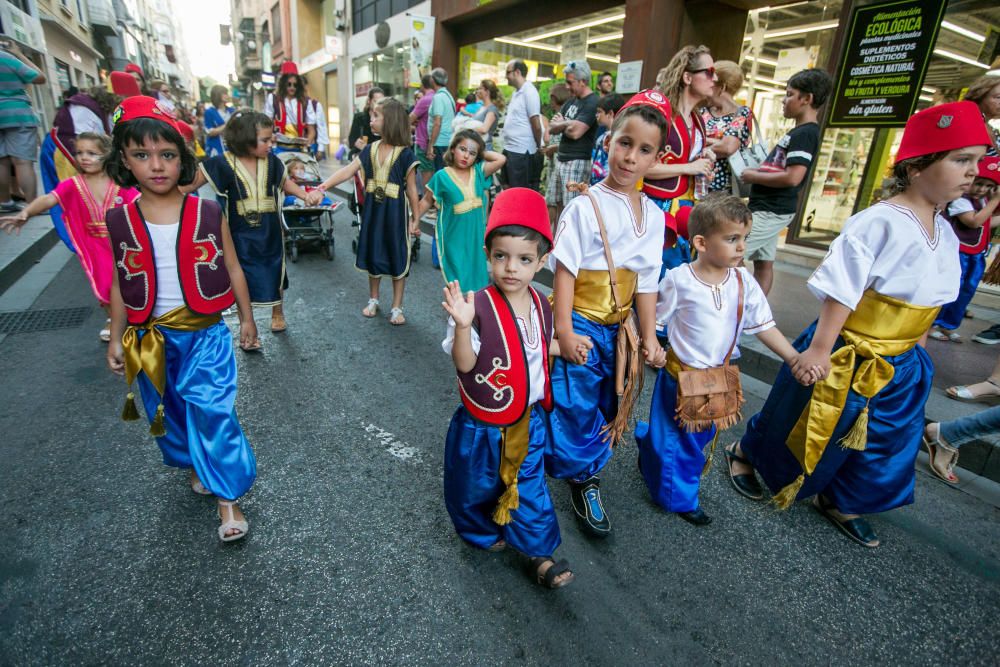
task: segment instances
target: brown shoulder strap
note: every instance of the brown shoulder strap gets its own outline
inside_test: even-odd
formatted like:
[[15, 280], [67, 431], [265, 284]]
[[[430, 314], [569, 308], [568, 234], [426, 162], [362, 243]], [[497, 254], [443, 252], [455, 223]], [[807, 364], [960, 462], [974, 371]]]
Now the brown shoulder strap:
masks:
[[616, 269], [610, 247], [603, 218], [598, 204], [595, 197], [591, 192], [587, 191], [586, 195], [589, 199], [595, 211], [599, 230], [604, 248], [606, 260], [610, 277], [610, 282], [613, 301], [616, 311], [620, 312], [621, 308], [617, 292], [617, 278]]
[[744, 308], [744, 285], [741, 272], [738, 267], [734, 269], [736, 274], [738, 289], [738, 300], [736, 324], [732, 343], [725, 357], [724, 364], [728, 364], [732, 354], [738, 341]]

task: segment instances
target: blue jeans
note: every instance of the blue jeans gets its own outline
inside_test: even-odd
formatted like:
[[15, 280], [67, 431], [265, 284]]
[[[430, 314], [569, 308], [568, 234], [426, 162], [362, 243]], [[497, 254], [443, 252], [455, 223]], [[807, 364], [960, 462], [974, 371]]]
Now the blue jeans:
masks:
[[956, 448], [983, 435], [1000, 433], [1000, 406], [995, 406], [971, 415], [954, 420], [940, 423], [940, 437], [949, 444]]

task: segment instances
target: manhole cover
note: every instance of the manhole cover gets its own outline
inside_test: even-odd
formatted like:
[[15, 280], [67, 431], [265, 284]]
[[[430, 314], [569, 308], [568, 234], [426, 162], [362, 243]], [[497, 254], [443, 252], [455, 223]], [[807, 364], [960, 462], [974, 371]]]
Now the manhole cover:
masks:
[[78, 327], [82, 325], [92, 312], [93, 307], [76, 307], [59, 309], [0, 312], [0, 334], [15, 334]]

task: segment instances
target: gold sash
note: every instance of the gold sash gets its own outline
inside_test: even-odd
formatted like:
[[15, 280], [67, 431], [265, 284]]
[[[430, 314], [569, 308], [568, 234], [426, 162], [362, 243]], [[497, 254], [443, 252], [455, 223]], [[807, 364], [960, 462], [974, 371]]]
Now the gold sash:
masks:
[[576, 279], [574, 294], [573, 309], [587, 319], [602, 325], [619, 324], [627, 317], [631, 309], [637, 286], [637, 274], [629, 269], [616, 268], [616, 276], [619, 289], [618, 294], [621, 311], [616, 311], [611, 291], [610, 276], [607, 270], [579, 270]]
[[519, 496], [517, 478], [519, 470], [528, 454], [530, 431], [530, 418], [533, 407], [529, 405], [521, 419], [513, 425], [501, 429], [501, 458], [499, 472], [500, 476], [506, 487], [504, 492], [499, 499], [493, 514], [493, 521], [499, 525], [506, 525], [512, 522], [511, 511], [519, 508]]
[[[150, 427], [150, 433], [156, 437], [164, 436], [166, 432], [163, 423], [164, 406], [161, 400], [165, 390], [166, 374], [165, 343], [161, 328], [166, 328], [181, 331], [198, 331], [213, 325], [221, 320], [221, 314], [203, 315], [196, 314], [185, 306], [180, 306], [141, 325], [131, 325], [125, 330], [122, 341], [125, 365], [125, 374], [129, 389], [122, 417], [127, 421], [138, 419], [138, 415], [131, 386], [140, 371], [146, 374], [160, 395], [160, 400], [154, 420]], [[140, 338], [137, 333], [140, 329], [149, 332]]]
[[[802, 466], [803, 473], [774, 497], [775, 504], [784, 510], [793, 502], [807, 475], [811, 474], [819, 462], [840, 419], [849, 391], [853, 390], [869, 401], [892, 381], [895, 368], [882, 357], [899, 355], [913, 349], [935, 320], [940, 307], [918, 306], [868, 290], [846, 321], [840, 335], [846, 343], [831, 355], [831, 371], [827, 378], [814, 385], [812, 396], [786, 440], [786, 445]], [[864, 450], [867, 442], [868, 408], [867, 403], [855, 423], [839, 444], [850, 449]]]

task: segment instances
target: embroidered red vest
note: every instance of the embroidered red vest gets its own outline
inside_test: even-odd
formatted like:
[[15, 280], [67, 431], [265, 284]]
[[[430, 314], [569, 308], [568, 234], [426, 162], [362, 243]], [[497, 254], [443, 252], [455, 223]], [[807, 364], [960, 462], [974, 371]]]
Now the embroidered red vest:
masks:
[[[665, 150], [666, 154], [660, 164], [688, 164], [694, 141], [695, 133], [700, 133], [703, 138], [705, 133], [702, 121], [699, 114], [692, 112], [691, 116], [694, 127], [693, 132], [689, 133], [685, 124], [679, 116], [674, 116], [668, 127], [668, 133]], [[663, 179], [645, 179], [643, 183], [643, 192], [654, 199], [674, 199], [687, 193], [690, 187], [690, 175], [679, 175]]]
[[[956, 217], [949, 214], [945, 216], [951, 224], [960, 242], [960, 250], [961, 254], [976, 255], [986, 251], [991, 237], [990, 228], [990, 219], [988, 218], [983, 226], [978, 228], [967, 227]], [[974, 212], [978, 213], [983, 207], [985, 203], [983, 199], [969, 196]]]
[[[221, 208], [215, 201], [201, 199], [189, 194], [183, 202], [176, 246], [179, 282], [187, 308], [199, 315], [208, 315], [217, 313], [231, 306], [235, 301], [228, 273], [223, 260], [221, 224], [222, 220]], [[124, 301], [129, 324], [142, 325], [150, 318], [156, 301], [157, 289], [156, 266], [152, 242], [137, 201], [122, 207], [110, 209], [105, 218], [112, 246], [120, 291]]]
[[[479, 334], [481, 346], [475, 367], [468, 373], [457, 373], [461, 397], [465, 407], [474, 418], [492, 426], [505, 427], [517, 423], [529, 408], [530, 384], [530, 372], [521, 332], [512, 309], [504, 294], [492, 285], [475, 294], [476, 316], [473, 325]], [[541, 298], [533, 288], [529, 288], [539, 320], [540, 343], [543, 347], [545, 382], [544, 396], [540, 403], [547, 411], [552, 409], [552, 398], [548, 359], [548, 350], [553, 334], [553, 315], [547, 299]]]
[[[287, 110], [285, 104], [285, 98], [279, 99], [277, 95], [274, 95], [272, 104], [274, 111], [274, 134], [284, 134], [286, 123], [287, 125]], [[298, 101], [296, 109], [296, 119], [295, 124], [298, 137], [305, 137], [304, 129], [305, 129], [303, 104]]]

